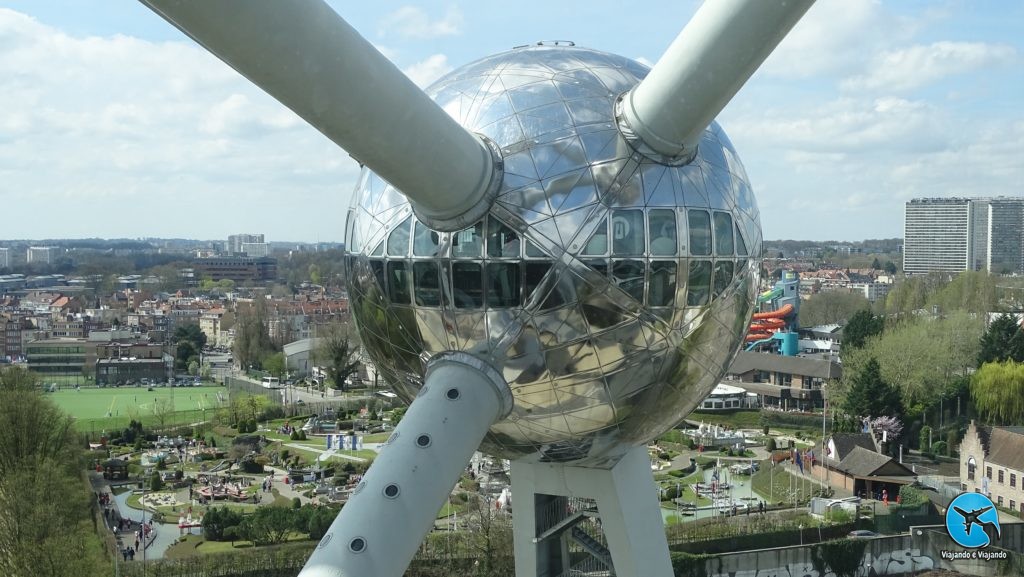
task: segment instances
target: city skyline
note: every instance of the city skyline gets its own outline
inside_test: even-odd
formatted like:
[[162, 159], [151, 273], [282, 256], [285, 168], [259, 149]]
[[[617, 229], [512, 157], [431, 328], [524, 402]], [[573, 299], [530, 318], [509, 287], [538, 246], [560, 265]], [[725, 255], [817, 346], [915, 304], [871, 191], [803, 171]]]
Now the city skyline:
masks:
[[[224, 238], [241, 230], [261, 230], [271, 241], [340, 242], [358, 166], [344, 152], [138, 3], [50, 2], [11, 1], [0, 12], [0, 112], [0, 203], [20, 218], [6, 220], [2, 236], [9, 238]], [[1014, 36], [1024, 18], [1024, 7], [994, 3], [892, 4], [820, 0], [718, 119], [744, 161], [761, 208], [765, 237], [839, 241], [902, 236], [903, 204], [916, 197], [1020, 195], [1024, 172], [1024, 116], [1018, 104], [1024, 81], [1021, 40]], [[421, 86], [452, 69], [490, 53], [538, 40], [559, 38], [653, 63], [699, 4], [647, 8], [665, 17], [624, 14], [605, 1], [572, 8], [537, 4], [506, 13], [472, 5], [428, 3], [414, 5], [350, 6], [334, 1], [337, 11]]]

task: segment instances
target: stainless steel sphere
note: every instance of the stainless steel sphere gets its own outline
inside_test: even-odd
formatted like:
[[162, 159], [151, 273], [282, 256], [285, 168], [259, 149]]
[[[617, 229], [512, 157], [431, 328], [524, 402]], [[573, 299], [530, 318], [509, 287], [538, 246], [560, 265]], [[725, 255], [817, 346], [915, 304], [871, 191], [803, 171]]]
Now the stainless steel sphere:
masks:
[[420, 389], [428, 359], [445, 350], [463, 350], [487, 359], [502, 372], [514, 395], [513, 414], [492, 426], [482, 448], [498, 456], [594, 464], [616, 459], [625, 446], [647, 442], [676, 424], [710, 393], [739, 349], [753, 308], [762, 241], [758, 210], [742, 166], [729, 140], [715, 123], [704, 132], [695, 161], [682, 167], [660, 164], [637, 153], [619, 133], [613, 109], [616, 99], [646, 76], [645, 66], [626, 58], [578, 47], [537, 45], [488, 57], [446, 75], [426, 92], [463, 126], [491, 140], [502, 152], [505, 177], [489, 216], [461, 233], [438, 233], [417, 221], [405, 197], [367, 169], [362, 172], [347, 223], [349, 297], [364, 348], [382, 374], [405, 401], [411, 401]]

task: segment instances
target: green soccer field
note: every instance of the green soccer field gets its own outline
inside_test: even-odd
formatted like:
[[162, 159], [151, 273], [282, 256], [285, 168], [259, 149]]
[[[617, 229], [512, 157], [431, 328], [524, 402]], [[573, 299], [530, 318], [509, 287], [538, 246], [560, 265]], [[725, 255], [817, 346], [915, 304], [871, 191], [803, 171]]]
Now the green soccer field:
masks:
[[133, 417], [149, 424], [155, 422], [154, 407], [158, 398], [172, 399], [174, 413], [165, 420], [167, 424], [185, 424], [212, 415], [212, 411], [226, 404], [228, 390], [224, 387], [209, 387], [159, 387], [152, 391], [139, 387], [65, 389], [47, 395], [61, 408], [73, 416], [78, 430], [98, 430], [124, 427]]

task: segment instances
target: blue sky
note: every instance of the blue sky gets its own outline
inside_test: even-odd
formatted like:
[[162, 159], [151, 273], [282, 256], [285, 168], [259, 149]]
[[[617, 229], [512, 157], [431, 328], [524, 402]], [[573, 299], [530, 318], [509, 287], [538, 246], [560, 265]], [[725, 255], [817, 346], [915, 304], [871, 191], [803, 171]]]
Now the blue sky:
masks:
[[[137, 2], [85, 0], [0, 0], [0, 214], [0, 239], [71, 237], [169, 237], [222, 238], [237, 232], [264, 232], [271, 241], [340, 241], [357, 169], [345, 153]], [[855, 239], [902, 236], [903, 202], [917, 196], [1024, 195], [1024, 4], [1015, 2], [820, 0], [718, 118], [738, 150], [757, 193], [766, 238]], [[332, 3], [338, 12], [420, 85], [481, 57], [532, 41], [562, 39], [654, 63], [697, 8], [698, 2], [645, 2], [643, 10], [624, 12], [621, 2], [415, 3]]]

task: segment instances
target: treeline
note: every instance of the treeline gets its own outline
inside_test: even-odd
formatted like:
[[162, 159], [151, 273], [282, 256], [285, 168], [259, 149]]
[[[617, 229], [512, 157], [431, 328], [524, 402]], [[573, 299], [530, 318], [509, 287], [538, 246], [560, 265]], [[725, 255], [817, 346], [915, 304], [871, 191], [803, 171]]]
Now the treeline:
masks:
[[16, 366], [0, 370], [0, 575], [15, 577], [111, 575], [112, 567], [98, 535], [93, 494], [83, 472], [85, 465], [83, 451], [76, 438], [71, 418], [44, 397], [34, 375]]
[[1017, 364], [1024, 361], [1024, 333], [1015, 318], [1004, 315], [986, 328], [986, 314], [1014, 305], [1013, 295], [999, 284], [1000, 279], [985, 272], [966, 271], [949, 280], [937, 275], [910, 278], [895, 286], [883, 303], [875, 305], [874, 312], [864, 308], [850, 315], [843, 332], [843, 379], [828, 386], [828, 399], [845, 417], [837, 420], [837, 428], [859, 430], [862, 418], [896, 417], [903, 430], [895, 431], [889, 439], [902, 444], [916, 444], [923, 452], [951, 453], [972, 416], [997, 424], [1024, 424], [1024, 373]]

